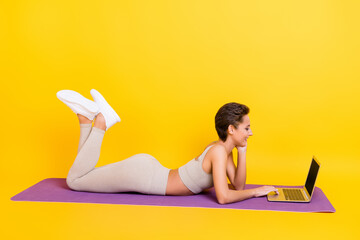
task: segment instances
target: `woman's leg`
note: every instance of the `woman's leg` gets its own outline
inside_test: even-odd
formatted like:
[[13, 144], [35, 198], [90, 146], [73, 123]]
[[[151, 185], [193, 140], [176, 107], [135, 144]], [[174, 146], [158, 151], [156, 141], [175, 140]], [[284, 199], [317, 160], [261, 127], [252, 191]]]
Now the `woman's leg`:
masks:
[[93, 129], [90, 124], [79, 115], [80, 129], [80, 136], [78, 152], [77, 156], [72, 166], [69, 171], [67, 178], [67, 183], [70, 188], [77, 179], [85, 175], [89, 172], [94, 169], [99, 159], [102, 140], [104, 136], [106, 127], [104, 118], [101, 113], [96, 116], [96, 118]]
[[84, 116], [79, 114], [77, 114], [78, 118], [79, 118], [80, 128], [80, 136], [78, 148], [78, 154], [79, 152], [90, 134], [92, 127], [92, 120], [90, 120]]
[[[164, 167], [152, 156], [148, 154], [137, 154], [124, 160], [96, 168], [95, 167], [99, 159], [102, 140], [105, 132], [105, 125], [101, 125], [101, 114], [96, 120], [90, 134], [80, 150], [73, 165], [70, 170], [67, 179], [67, 184], [71, 189], [79, 191], [102, 192], [138, 192], [148, 194], [165, 195], [168, 176], [170, 169]], [[85, 130], [83, 130], [84, 135], [80, 138], [85, 139]]]
[[80, 124], [80, 137], [79, 142], [78, 149], [77, 153], [79, 153], [82, 147], [86, 141], [89, 136], [92, 129], [92, 125], [91, 123], [89, 124]]

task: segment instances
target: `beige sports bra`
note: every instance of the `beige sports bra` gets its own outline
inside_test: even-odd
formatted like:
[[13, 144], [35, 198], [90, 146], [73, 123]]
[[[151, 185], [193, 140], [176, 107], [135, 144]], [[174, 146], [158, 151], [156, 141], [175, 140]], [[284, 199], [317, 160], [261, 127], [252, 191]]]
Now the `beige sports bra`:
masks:
[[215, 145], [209, 145], [204, 151], [197, 159], [195, 158], [189, 161], [189, 162], [182, 166], [178, 169], [179, 173], [179, 175], [182, 181], [189, 190], [195, 194], [199, 193], [203, 190], [214, 186], [213, 183], [213, 178], [212, 173], [210, 174], [205, 172], [202, 167], [203, 160], [206, 154], [210, 148]]

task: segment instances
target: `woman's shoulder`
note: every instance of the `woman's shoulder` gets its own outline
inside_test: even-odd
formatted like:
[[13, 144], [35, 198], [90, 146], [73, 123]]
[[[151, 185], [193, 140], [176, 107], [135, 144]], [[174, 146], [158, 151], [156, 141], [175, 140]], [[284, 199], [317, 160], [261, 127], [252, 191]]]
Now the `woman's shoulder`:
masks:
[[209, 146], [216, 146], [220, 145], [219, 142], [220, 141], [214, 141], [212, 142], [205, 147], [206, 150]]
[[[220, 154], [224, 151], [225, 153], [225, 147], [220, 144], [219, 145], [219, 141], [214, 141], [212, 142], [206, 146], [203, 152], [203, 154], [205, 150], [208, 149], [208, 150], [205, 156], [207, 157], [208, 156], [218, 155], [220, 152]], [[196, 160], [202, 155], [200, 154], [194, 159]]]
[[211, 143], [206, 147], [207, 149], [210, 145], [211, 147], [208, 152], [208, 155], [213, 156], [216, 158], [218, 158], [222, 156], [226, 156], [226, 147], [219, 143], [219, 141], [215, 141]]

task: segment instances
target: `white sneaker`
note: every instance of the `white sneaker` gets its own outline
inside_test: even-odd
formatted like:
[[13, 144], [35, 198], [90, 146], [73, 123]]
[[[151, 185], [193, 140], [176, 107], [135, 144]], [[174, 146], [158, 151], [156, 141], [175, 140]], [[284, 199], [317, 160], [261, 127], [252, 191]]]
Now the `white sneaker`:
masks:
[[100, 112], [104, 116], [106, 125], [106, 130], [116, 123], [121, 121], [120, 117], [118, 115], [108, 103], [105, 99], [97, 90], [93, 89], [90, 92], [92, 96], [99, 108]]
[[58, 99], [65, 103], [74, 113], [83, 115], [84, 116], [90, 120], [93, 120], [95, 116], [99, 113], [99, 108], [97, 104], [95, 102], [88, 99], [84, 97], [80, 94], [74, 91], [70, 90], [62, 90], [56, 93]]

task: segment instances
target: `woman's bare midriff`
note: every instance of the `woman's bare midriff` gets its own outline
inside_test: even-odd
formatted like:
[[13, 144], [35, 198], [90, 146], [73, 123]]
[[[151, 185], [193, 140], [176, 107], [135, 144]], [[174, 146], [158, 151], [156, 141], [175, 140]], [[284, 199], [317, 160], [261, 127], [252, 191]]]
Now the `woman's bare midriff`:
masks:
[[178, 169], [171, 169], [169, 173], [167, 185], [166, 190], [166, 195], [193, 195], [194, 193], [189, 190], [184, 184], [181, 179], [179, 175]]

